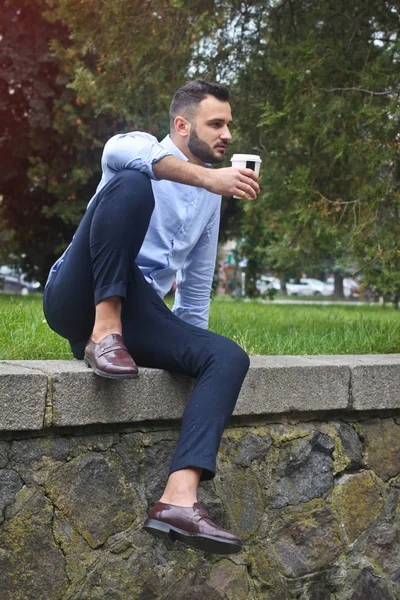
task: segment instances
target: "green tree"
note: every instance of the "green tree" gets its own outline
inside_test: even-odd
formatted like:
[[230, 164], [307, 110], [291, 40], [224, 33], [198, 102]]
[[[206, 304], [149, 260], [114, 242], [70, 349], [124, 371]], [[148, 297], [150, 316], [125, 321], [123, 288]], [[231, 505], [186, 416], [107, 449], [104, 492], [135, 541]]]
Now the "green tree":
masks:
[[[258, 35], [247, 42], [251, 47], [248, 61], [240, 71], [234, 87], [241, 100], [238, 104], [240, 137], [244, 147], [259, 151], [263, 158], [263, 194], [243, 215], [243, 234], [248, 243], [244, 250], [248, 258], [257, 258], [261, 250], [264, 259], [278, 270], [292, 274], [303, 269], [310, 271], [319, 270], [324, 261], [351, 266], [356, 260], [364, 271], [372, 263], [381, 265], [383, 271], [393, 272], [398, 259], [400, 233], [398, 160], [399, 102], [398, 66], [400, 19], [396, 3], [311, 0], [307, 2], [290, 0], [277, 3], [258, 22]], [[249, 115], [260, 115], [258, 132], [249, 123]]]
[[51, 40], [57, 39], [67, 45], [69, 38], [68, 32], [60, 22], [49, 23], [43, 16], [45, 1], [4, 0], [0, 30], [0, 158], [2, 166], [0, 178], [0, 210], [2, 263], [20, 257], [22, 268], [44, 282], [51, 264], [69, 242], [84, 210], [99, 180], [101, 150], [106, 140], [120, 128], [125, 128], [125, 123], [117, 112], [112, 116], [107, 114], [98, 119], [89, 104], [77, 98], [75, 92], [67, 87], [69, 79], [68, 70], [49, 48]]
[[67, 44], [55, 40], [53, 46], [58, 56], [70, 71], [72, 88], [77, 92], [79, 98], [93, 106], [97, 114], [121, 110], [127, 120], [132, 121], [136, 127], [158, 135], [167, 133], [169, 129], [168, 111], [172, 94], [187, 80], [193, 45], [210, 21], [214, 4], [214, 0], [154, 0], [145, 2], [141, 0], [104, 2], [100, 0], [93, 0], [83, 3], [79, 0], [58, 0], [54, 2], [49, 1], [47, 19], [62, 20], [71, 34]]
[[[243, 250], [249, 260], [249, 280], [252, 285], [265, 262], [279, 271], [284, 280], [305, 270], [309, 273], [357, 264], [371, 279], [378, 270], [389, 278], [397, 265], [399, 230], [398, 104], [399, 12], [395, 2], [327, 0], [235, 1], [215, 0], [156, 0], [149, 2], [54, 0], [6, 0], [6, 21], [17, 22], [26, 39], [14, 39], [4, 26], [0, 57], [23, 54], [18, 78], [1, 79], [5, 97], [0, 114], [10, 118], [10, 86], [15, 80], [26, 94], [30, 117], [21, 135], [9, 135], [14, 147], [2, 147], [23, 157], [15, 170], [17, 182], [0, 188], [9, 228], [24, 246], [40, 247], [40, 240], [48, 239], [49, 255], [66, 242], [97, 182], [100, 151], [107, 137], [123, 129], [143, 129], [160, 136], [168, 130], [167, 110], [172, 93], [186, 78], [201, 75], [230, 84], [235, 123], [232, 150], [261, 153], [263, 190], [256, 202], [229, 202], [230, 224], [223, 226], [245, 240]], [[36, 86], [26, 85], [32, 78], [45, 93], [46, 111], [38, 110]], [[29, 36], [40, 40], [30, 62]], [[16, 114], [24, 115], [28, 111], [11, 109], [11, 120], [18, 129]], [[21, 218], [32, 221], [21, 228]], [[49, 39], [55, 55], [47, 51]], [[47, 22], [41, 16], [45, 5]]]
[[162, 137], [169, 130], [168, 108], [172, 92], [186, 80], [191, 56], [191, 46], [213, 2], [121, 2], [105, 3], [98, 0], [82, 3], [75, 0], [33, 0], [4, 0], [1, 29], [0, 62], [3, 68], [0, 77], [0, 150], [3, 167], [0, 184], [2, 239], [7, 241], [7, 251], [23, 257], [23, 268], [44, 281], [49, 267], [69, 241], [99, 180], [101, 151], [108, 138], [121, 131], [143, 129]]
[[350, 4], [342, 0], [282, 0], [278, 2], [218, 2], [220, 20], [208, 35], [208, 46], [215, 44], [216, 52], [202, 53], [207, 44], [203, 39], [196, 55], [197, 64], [206, 65], [213, 74], [231, 82], [233, 111], [236, 119], [234, 151], [257, 152], [263, 157], [262, 178], [263, 190], [257, 201], [244, 206], [238, 202], [233, 229], [245, 240], [242, 250], [249, 259], [248, 280], [251, 289], [260, 270], [266, 263], [280, 272], [284, 280], [305, 270], [310, 274], [327, 270], [336, 272], [339, 285], [344, 274], [358, 265], [365, 276], [372, 277], [371, 265], [380, 264], [381, 272], [394, 273], [398, 258], [399, 221], [398, 168], [399, 94], [398, 75], [400, 15], [397, 3], [357, 0]]

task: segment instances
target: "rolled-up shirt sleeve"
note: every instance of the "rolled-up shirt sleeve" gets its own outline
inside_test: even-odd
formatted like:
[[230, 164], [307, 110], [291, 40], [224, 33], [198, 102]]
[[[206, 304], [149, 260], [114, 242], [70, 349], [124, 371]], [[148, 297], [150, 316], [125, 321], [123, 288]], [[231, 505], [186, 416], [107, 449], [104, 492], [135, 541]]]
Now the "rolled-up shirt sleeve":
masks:
[[176, 280], [177, 286], [174, 305], [172, 310], [174, 314], [186, 322], [204, 329], [208, 328], [210, 297], [216, 261], [220, 216], [220, 206], [217, 207], [198, 241], [187, 257], [182, 267], [178, 272]]
[[102, 159], [102, 165], [103, 173], [110, 171], [115, 173], [124, 169], [135, 169], [144, 173], [153, 180], [157, 180], [152, 169], [152, 165], [171, 153], [161, 146], [156, 138], [149, 134], [142, 132], [133, 132], [125, 134], [120, 134], [113, 137], [107, 142], [104, 148]]

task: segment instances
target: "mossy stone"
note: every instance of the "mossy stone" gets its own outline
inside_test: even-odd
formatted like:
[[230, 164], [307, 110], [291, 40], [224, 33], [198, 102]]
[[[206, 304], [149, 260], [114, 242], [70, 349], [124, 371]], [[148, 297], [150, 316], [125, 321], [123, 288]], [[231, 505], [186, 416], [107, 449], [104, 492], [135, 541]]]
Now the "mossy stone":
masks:
[[385, 582], [379, 574], [375, 573], [371, 567], [367, 567], [360, 572], [356, 578], [350, 600], [394, 600], [394, 597]]
[[386, 481], [400, 474], [400, 425], [396, 424], [391, 418], [384, 419], [376, 419], [360, 424], [361, 434], [364, 440], [364, 444], [365, 462], [379, 477]]
[[215, 483], [216, 490], [222, 501], [226, 507], [226, 512], [231, 526], [234, 531], [245, 539], [253, 535], [259, 524], [264, 513], [264, 502], [261, 488], [257, 478], [250, 469], [245, 469], [229, 464], [224, 464], [221, 473]]
[[327, 434], [333, 440], [335, 447], [333, 454], [333, 473], [336, 475], [345, 471], [359, 469], [362, 463], [362, 444], [354, 428], [349, 424], [344, 422], [324, 423], [320, 430]]
[[3, 525], [0, 535], [0, 588], [1, 600], [64, 600], [68, 582], [65, 571], [64, 557], [62, 551], [57, 545], [52, 535], [52, 528], [53, 508], [51, 504], [42, 493], [34, 488], [26, 488], [17, 493], [14, 506], [10, 512], [10, 518]]
[[342, 550], [342, 546], [339, 534], [339, 528], [333, 513], [320, 498], [301, 505], [288, 507], [276, 514], [274, 523], [271, 529], [270, 540], [280, 564], [280, 570], [287, 578], [299, 577], [328, 568], [332, 565]]
[[8, 459], [8, 455], [10, 446], [9, 442], [4, 441], [0, 441], [0, 469], [5, 467], [7, 465]]
[[120, 459], [115, 453], [105, 454], [94, 452], [89, 452], [63, 465], [46, 483], [47, 492], [58, 509], [64, 513], [78, 531], [92, 548], [96, 548], [105, 542], [108, 537], [128, 527], [136, 517], [139, 510], [144, 516], [143, 507], [138, 495], [131, 484], [125, 478], [119, 463]]
[[353, 475], [344, 475], [340, 480], [328, 499], [332, 507], [337, 510], [338, 515], [349, 544], [352, 544], [359, 536], [365, 532], [378, 516], [383, 506], [382, 490], [379, 484], [370, 472], [363, 472]]
[[18, 491], [22, 488], [23, 484], [22, 480], [18, 473], [17, 473], [11, 469], [0, 469], [0, 523], [3, 523], [6, 508], [12, 503]]
[[272, 481], [270, 491], [270, 504], [272, 508], [278, 508], [310, 501], [314, 498], [326, 497], [333, 487], [333, 465], [332, 454], [335, 447], [333, 441], [326, 435], [315, 430], [309, 438], [292, 440], [282, 445], [279, 453], [278, 460], [272, 471]]
[[261, 464], [267, 462], [268, 452], [272, 444], [272, 439], [268, 434], [260, 435], [256, 435], [252, 433], [245, 432], [243, 436], [238, 439], [234, 439], [230, 436], [224, 436], [221, 444], [220, 453], [220, 457], [224, 459], [235, 463], [242, 466], [248, 467], [255, 461]]
[[248, 591], [249, 591], [247, 570], [246, 565], [236, 564], [226, 559], [218, 561], [212, 568], [208, 580], [208, 587], [215, 590], [220, 593], [221, 598], [225, 598], [228, 600], [248, 600]]

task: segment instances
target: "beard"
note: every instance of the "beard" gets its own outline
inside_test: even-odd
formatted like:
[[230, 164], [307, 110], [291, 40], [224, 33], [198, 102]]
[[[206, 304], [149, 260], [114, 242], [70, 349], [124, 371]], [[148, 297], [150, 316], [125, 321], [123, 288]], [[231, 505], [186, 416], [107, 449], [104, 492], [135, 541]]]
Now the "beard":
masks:
[[[213, 151], [212, 147], [203, 140], [200, 139], [197, 133], [196, 129], [193, 124], [189, 136], [188, 147], [192, 154], [205, 163], [209, 163], [213, 164], [222, 162], [226, 157], [223, 155], [218, 155]], [[221, 142], [218, 144], [221, 145]]]

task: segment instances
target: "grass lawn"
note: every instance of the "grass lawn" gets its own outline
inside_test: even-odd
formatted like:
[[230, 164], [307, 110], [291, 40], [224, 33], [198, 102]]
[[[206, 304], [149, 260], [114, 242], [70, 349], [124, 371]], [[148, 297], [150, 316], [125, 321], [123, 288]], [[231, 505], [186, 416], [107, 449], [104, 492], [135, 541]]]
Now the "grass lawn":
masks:
[[[261, 304], [256, 301], [246, 302], [217, 298], [211, 304], [210, 329], [235, 340], [250, 354], [280, 355], [400, 353], [400, 312], [391, 307], [384, 307], [369, 305], [287, 305]], [[45, 321], [42, 309], [42, 298], [38, 295], [24, 297], [18, 296], [0, 295], [0, 359], [6, 360], [29, 359], [73, 359], [67, 341], [52, 332]]]

